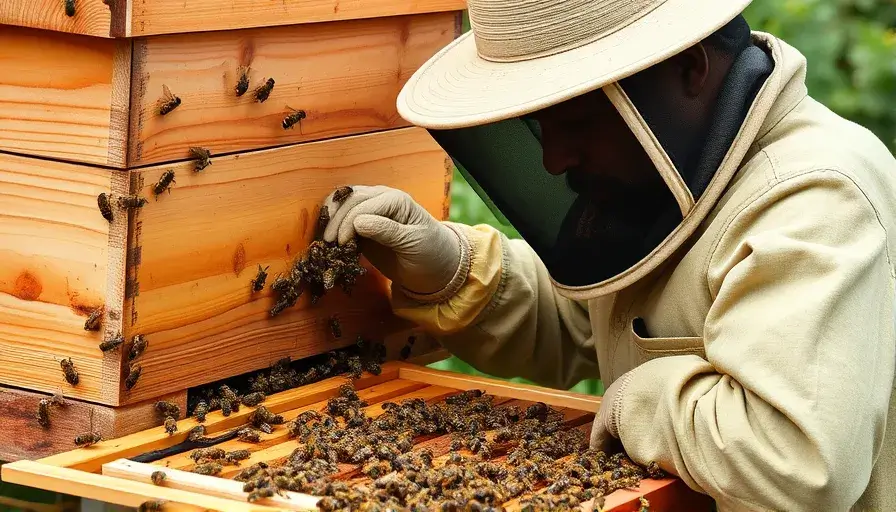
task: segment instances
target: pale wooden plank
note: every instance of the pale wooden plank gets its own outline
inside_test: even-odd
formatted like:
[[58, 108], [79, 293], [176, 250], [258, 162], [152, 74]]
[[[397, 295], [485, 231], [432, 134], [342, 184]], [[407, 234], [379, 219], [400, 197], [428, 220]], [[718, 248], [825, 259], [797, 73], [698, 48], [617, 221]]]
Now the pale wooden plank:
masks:
[[11, 25], [101, 37], [111, 37], [112, 11], [102, 0], [77, 0], [75, 17], [68, 17], [65, 13], [64, 2], [57, 0], [0, 0], [0, 24]]
[[[406, 126], [408, 125], [396, 112], [395, 100], [402, 86], [416, 69], [454, 38], [458, 13], [439, 13], [410, 16], [233, 31], [182, 34], [142, 39], [135, 41], [134, 82], [129, 149], [131, 166], [187, 159], [192, 146], [208, 147], [214, 155]], [[159, 116], [157, 103], [166, 84], [183, 102], [169, 115]], [[269, 99], [263, 103], [254, 102], [253, 89], [269, 76], [277, 81]], [[250, 66], [250, 90], [240, 98], [234, 95], [240, 66]], [[281, 127], [289, 107], [305, 110], [307, 117], [289, 131]]]
[[[89, 472], [99, 472], [102, 464], [121, 458], [126, 458], [178, 444], [186, 439], [189, 430], [198, 424], [193, 417], [178, 421], [178, 432], [169, 436], [161, 426], [119, 438], [100, 442], [90, 448], [78, 449], [41, 459], [42, 463]], [[323, 401], [335, 395], [342, 384], [348, 382], [349, 378], [340, 376], [331, 378], [312, 384], [270, 396], [265, 402], [266, 407], [276, 413], [301, 407]], [[209, 435], [244, 425], [254, 409], [242, 406], [240, 410], [225, 418], [220, 411], [209, 413], [204, 424]], [[383, 372], [377, 376], [366, 374], [354, 382], [355, 389], [362, 389], [398, 378], [398, 369], [396, 363], [388, 363], [383, 366]]]
[[[84, 321], [94, 308], [104, 304], [107, 309], [106, 319], [122, 315], [123, 295], [110, 293], [106, 285], [111, 261], [123, 265], [126, 218], [119, 214], [111, 225], [102, 217], [97, 206], [97, 196], [102, 192], [126, 193], [126, 183], [113, 181], [113, 171], [52, 161], [0, 154], [0, 259], [0, 357], [0, 383], [51, 393], [60, 390], [67, 396], [114, 404], [119, 377], [117, 352], [106, 356], [110, 360], [107, 366], [98, 347], [104, 332], [84, 331]], [[81, 381], [75, 386], [66, 383], [58, 360], [72, 357]], [[119, 249], [110, 249], [110, 240], [118, 240]]]
[[[3, 64], [3, 73], [0, 77], [0, 150], [84, 163], [121, 167], [125, 165], [128, 95], [130, 71], [130, 41], [93, 38], [55, 32], [46, 32], [5, 25], [0, 32], [0, 60]], [[62, 1], [53, 1], [53, 7], [62, 8]], [[0, 12], [4, 3], [9, 4], [10, 0], [0, 0]]]
[[133, 2], [133, 11], [125, 35], [129, 37], [164, 34], [195, 32], [257, 27], [288, 25], [401, 15], [464, 10], [467, 6], [463, 0], [286, 0], [274, 3], [262, 3], [252, 0], [233, 0], [225, 5], [212, 3], [202, 0], [155, 0], [151, 2]]
[[[138, 192], [152, 198], [152, 186], [166, 169], [176, 171], [176, 185], [135, 213], [129, 253], [134, 256], [129, 263], [130, 297], [126, 302], [126, 333], [147, 335], [152, 347], [142, 357], [143, 373], [137, 385], [126, 396], [124, 403], [258, 369], [288, 355], [296, 359], [352, 344], [357, 336], [376, 337], [401, 330], [409, 325], [392, 314], [387, 295], [387, 280], [374, 270], [361, 277], [351, 297], [336, 289], [311, 308], [306, 294], [296, 306], [271, 319], [268, 311], [275, 301], [270, 287], [253, 295], [250, 285], [258, 265], [269, 266], [269, 281], [289, 268], [293, 260], [312, 240], [319, 204], [333, 189], [344, 184], [373, 183], [402, 188], [435, 216], [443, 218], [447, 204], [446, 185], [452, 171], [445, 155], [424, 129], [409, 128], [362, 135], [217, 158], [202, 173], [193, 173], [191, 162], [132, 171], [143, 180]], [[344, 332], [342, 338], [334, 341], [327, 320], [337, 312]], [[252, 349], [262, 343], [264, 350]]]
[[[242, 483], [227, 479], [211, 476], [201, 475], [175, 469], [163, 469], [166, 476], [162, 486], [166, 488], [176, 489], [198, 493], [203, 495], [242, 501], [246, 501], [249, 493], [242, 492]], [[158, 466], [134, 462], [126, 459], [121, 459], [103, 465], [103, 475], [129, 480], [147, 483], [151, 483], [151, 477], [152, 473], [159, 470]], [[260, 505], [270, 505], [289, 510], [316, 510], [316, 504], [320, 499], [307, 494], [285, 491], [280, 495], [256, 501]]]
[[35, 461], [24, 460], [3, 465], [0, 470], [3, 481], [97, 500], [104, 502], [136, 507], [148, 500], [163, 500], [167, 501], [165, 511], [198, 511], [210, 510], [241, 512], [258, 512], [280, 510], [278, 508], [226, 499], [217, 497], [96, 474], [50, 465]]
[[[427, 386], [425, 384], [395, 379], [357, 391], [358, 396], [370, 404], [376, 404]], [[271, 446], [289, 440], [288, 430], [284, 424], [279, 426], [273, 426], [274, 430], [270, 435], [259, 431], [260, 443], [250, 443], [241, 441], [237, 439], [218, 444], [216, 446], [227, 451], [246, 449], [255, 452]], [[195, 462], [190, 458], [191, 452], [187, 452], [170, 456], [152, 463], [154, 464], [177, 469], [191, 469]], [[311, 410], [321, 410], [326, 407], [327, 401], [323, 400], [319, 402], [302, 407], [281, 412], [285, 422], [291, 421], [304, 411]]]
[[[40, 400], [49, 397], [49, 395], [11, 388], [0, 387], [0, 461], [11, 461], [40, 458], [75, 449], [74, 438], [82, 433], [97, 432], [107, 439], [128, 435], [160, 424], [160, 419], [154, 409], [154, 400], [116, 408], [66, 398], [64, 407], [52, 407], [50, 413], [50, 427], [46, 429], [38, 425], [36, 417]], [[182, 415], [186, 405], [186, 392], [182, 391], [158, 398], [176, 403], [181, 407]]]
[[413, 380], [432, 384], [436, 383], [464, 390], [475, 389], [480, 389], [490, 394], [501, 396], [512, 396], [516, 398], [543, 402], [554, 407], [568, 407], [596, 413], [600, 406], [601, 398], [593, 396], [518, 383], [507, 382], [483, 377], [464, 375], [428, 368], [416, 367], [412, 365], [403, 365], [399, 372], [402, 379]]

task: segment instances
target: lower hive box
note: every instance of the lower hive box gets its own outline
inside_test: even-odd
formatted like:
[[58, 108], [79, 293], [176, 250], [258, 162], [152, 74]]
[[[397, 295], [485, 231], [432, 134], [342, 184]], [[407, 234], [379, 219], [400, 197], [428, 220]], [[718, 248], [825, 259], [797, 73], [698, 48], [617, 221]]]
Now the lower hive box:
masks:
[[587, 450], [588, 433], [601, 399], [590, 396], [445, 372], [400, 362], [384, 363], [379, 374], [364, 373], [360, 378], [334, 377], [267, 397], [259, 406], [241, 408], [225, 417], [221, 411], [208, 413], [202, 424], [194, 416], [180, 421], [172, 434], [160, 426], [36, 461], [19, 461], [1, 467], [4, 481], [136, 507], [148, 501], [164, 502], [162, 510], [402, 510], [418, 504], [417, 510], [550, 510], [597, 509], [613, 511], [661, 510], [709, 510], [710, 499], [687, 488], [682, 481], [637, 467], [622, 455], [609, 457]]

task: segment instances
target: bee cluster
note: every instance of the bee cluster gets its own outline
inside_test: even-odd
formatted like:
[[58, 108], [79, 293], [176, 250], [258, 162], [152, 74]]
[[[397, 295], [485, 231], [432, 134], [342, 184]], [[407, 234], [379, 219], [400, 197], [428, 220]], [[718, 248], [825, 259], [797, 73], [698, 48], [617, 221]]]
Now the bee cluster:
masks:
[[279, 297], [270, 311], [271, 316], [276, 316], [286, 309], [293, 306], [307, 289], [310, 296], [311, 304], [314, 304], [330, 290], [338, 285], [349, 295], [358, 277], [365, 274], [366, 270], [360, 263], [360, 253], [357, 241], [353, 239], [341, 245], [334, 242], [325, 242], [319, 239], [329, 220], [328, 206], [322, 206], [318, 216], [318, 239], [312, 242], [302, 256], [295, 261], [292, 268], [287, 276], [278, 276], [270, 286]]
[[[444, 510], [449, 511], [502, 510], [501, 504], [519, 497], [524, 511], [575, 510], [583, 501], [602, 497], [618, 489], [637, 486], [642, 478], [665, 476], [655, 463], [644, 470], [622, 454], [611, 455], [589, 449], [583, 431], [563, 429], [563, 415], [540, 402], [523, 410], [515, 405], [495, 406], [492, 397], [477, 390], [466, 391], [433, 405], [419, 398], [382, 403], [383, 414], [373, 419], [364, 413], [365, 403], [348, 383], [329, 401], [324, 411], [305, 411], [287, 425], [290, 435], [301, 444], [283, 463], [276, 465], [259, 462], [243, 469], [234, 479], [243, 482], [250, 502], [292, 490], [322, 497], [316, 506], [323, 511], [376, 510]], [[414, 450], [414, 439], [454, 435], [450, 456], [435, 459], [431, 450]], [[360, 472], [371, 479], [368, 483], [354, 485], [338, 479], [338, 463], [358, 465]], [[218, 449], [215, 460], [226, 459], [223, 450]], [[474, 455], [462, 455], [462, 448], [467, 448]], [[196, 460], [209, 456], [203, 451]]]
[[[291, 389], [342, 374], [347, 374], [353, 378], [360, 378], [364, 370], [377, 375], [381, 370], [380, 366], [385, 360], [385, 346], [381, 343], [366, 340], [360, 337], [355, 346], [296, 361], [284, 358], [274, 363], [270, 368], [246, 374], [203, 386], [188, 392], [188, 415], [192, 414], [199, 421], [203, 423], [208, 412], [220, 409], [226, 417], [239, 410], [240, 405], [251, 407], [259, 406], [267, 395]], [[263, 421], [253, 427], [263, 431], [271, 423]], [[245, 390], [245, 394], [239, 394], [237, 390]], [[253, 433], [246, 433], [249, 438], [253, 438]]]

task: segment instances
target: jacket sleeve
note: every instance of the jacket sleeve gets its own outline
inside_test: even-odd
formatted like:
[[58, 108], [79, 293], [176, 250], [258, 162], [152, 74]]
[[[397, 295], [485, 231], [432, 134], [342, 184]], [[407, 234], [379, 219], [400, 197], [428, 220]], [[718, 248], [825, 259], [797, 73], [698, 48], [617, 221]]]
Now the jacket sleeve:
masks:
[[627, 452], [639, 463], [655, 460], [693, 487], [715, 498], [721, 507], [737, 510], [846, 510], [858, 500], [869, 481], [873, 463], [881, 448], [896, 359], [894, 322], [894, 280], [887, 245], [887, 236], [871, 203], [851, 180], [834, 171], [816, 171], [776, 183], [732, 217], [707, 262], [708, 288], [714, 300], [706, 320], [704, 335], [707, 361], [693, 355], [654, 359], [630, 372], [616, 401], [619, 436]]
[[522, 377], [547, 386], [568, 389], [583, 379], [599, 377], [596, 357], [586, 304], [561, 297], [555, 292], [545, 266], [530, 246], [520, 240], [509, 240], [493, 228], [483, 225], [473, 227], [459, 224], [447, 223], [458, 234], [469, 256], [461, 259], [468, 264], [468, 270], [462, 268], [463, 283], [458, 290], [443, 300], [428, 303], [413, 299], [393, 287], [392, 306], [397, 315], [416, 323], [438, 338], [444, 347], [479, 370], [500, 377]]

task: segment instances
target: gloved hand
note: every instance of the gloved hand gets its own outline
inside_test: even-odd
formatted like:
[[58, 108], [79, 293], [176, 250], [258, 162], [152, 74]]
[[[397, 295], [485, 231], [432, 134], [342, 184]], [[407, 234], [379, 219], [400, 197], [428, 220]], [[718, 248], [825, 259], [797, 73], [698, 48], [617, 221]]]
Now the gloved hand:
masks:
[[590, 440], [590, 448], [604, 451], [608, 453], [620, 451], [622, 448], [618, 431], [618, 417], [620, 412], [622, 395], [626, 386], [632, 375], [630, 371], [617, 379], [606, 389], [602, 399], [600, 409], [593, 422]]
[[436, 219], [406, 193], [386, 186], [359, 186], [352, 186], [353, 192], [341, 203], [334, 202], [332, 193], [325, 201], [331, 219], [323, 235], [324, 241], [344, 243], [356, 235], [360, 236], [359, 243], [362, 253], [380, 272], [414, 296], [425, 296], [445, 291], [449, 284], [456, 284], [463, 254], [468, 251], [459, 233]]

